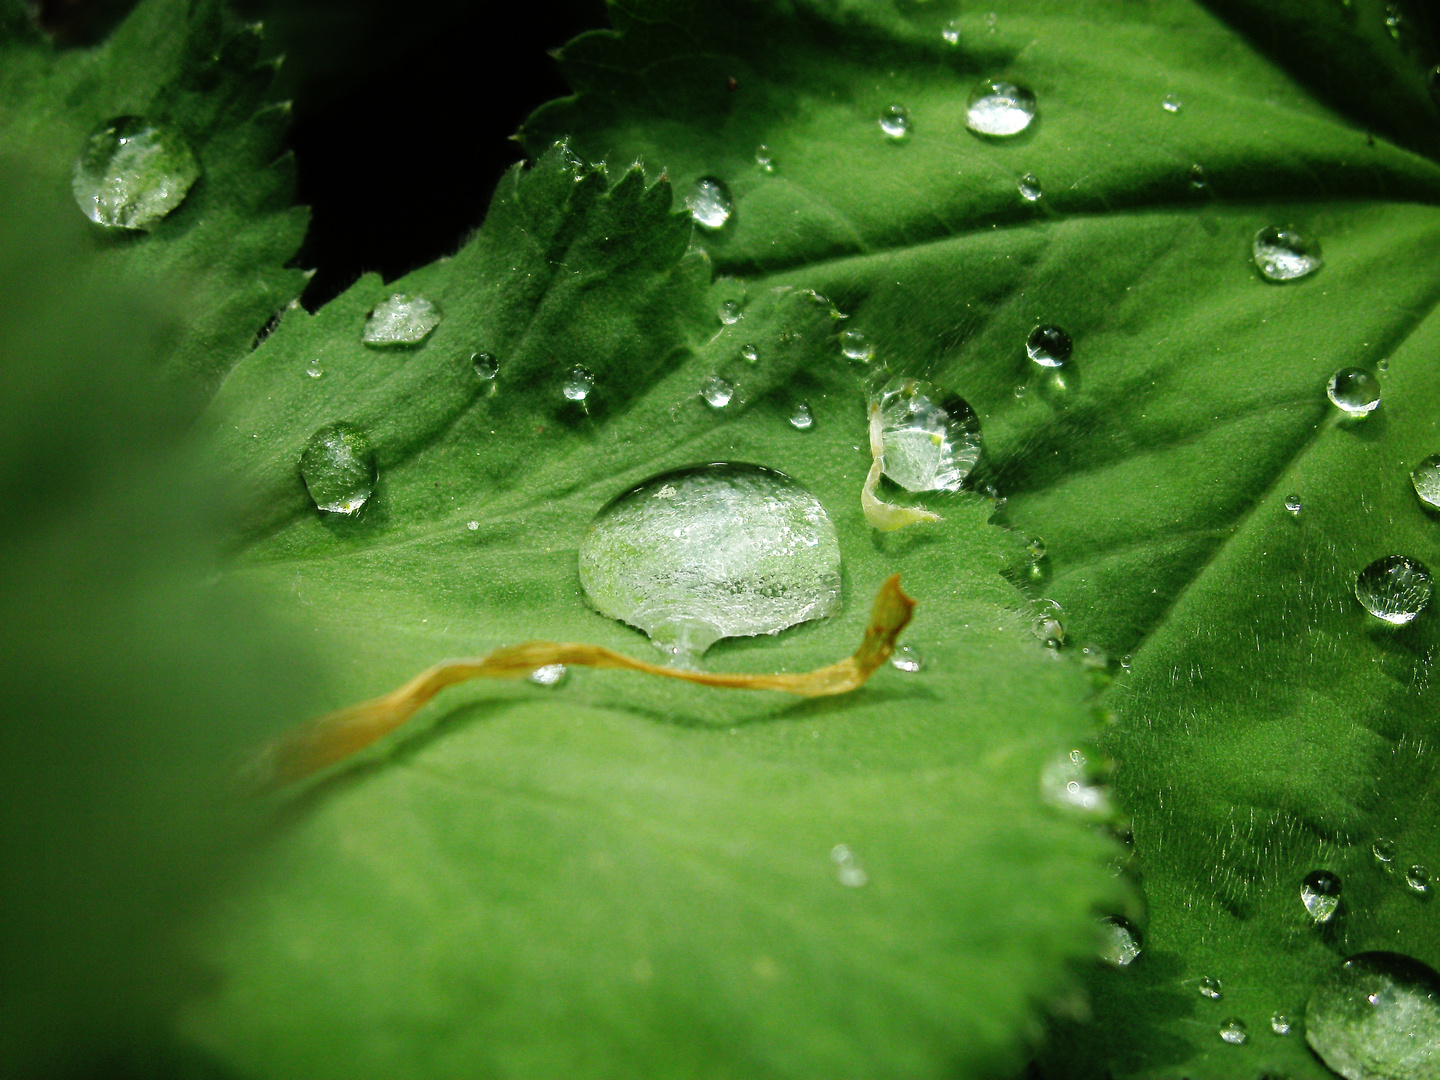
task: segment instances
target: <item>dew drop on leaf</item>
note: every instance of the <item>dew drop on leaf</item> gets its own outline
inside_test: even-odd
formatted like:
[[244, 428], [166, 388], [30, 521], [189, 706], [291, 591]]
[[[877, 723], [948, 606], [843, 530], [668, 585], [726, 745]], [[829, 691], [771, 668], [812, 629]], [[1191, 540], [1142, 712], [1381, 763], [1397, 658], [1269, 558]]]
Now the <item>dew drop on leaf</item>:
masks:
[[1200, 994], [1211, 1000], [1220, 1000], [1223, 995], [1222, 983], [1218, 978], [1208, 976], [1201, 978], [1198, 988]]
[[1391, 625], [1404, 625], [1414, 620], [1427, 605], [1431, 597], [1433, 586], [1430, 573], [1422, 563], [1401, 555], [1392, 555], [1376, 560], [1364, 568], [1356, 577], [1355, 596], [1371, 614]]
[[740, 355], [742, 359], [751, 364], [758, 363], [759, 357], [758, 347], [753, 344], [744, 344], [740, 350]]
[[568, 669], [566, 665], [557, 663], [544, 665], [534, 670], [529, 677], [529, 681], [537, 685], [545, 687], [554, 687], [560, 685], [566, 678], [568, 674]]
[[766, 174], [775, 174], [776, 166], [772, 150], [766, 145], [762, 144], [756, 148], [755, 158], [756, 164], [760, 171]]
[[844, 886], [854, 888], [862, 887], [868, 883], [868, 874], [854, 852], [846, 844], [836, 844], [831, 852], [831, 860], [835, 867], [836, 878]]
[[135, 116], [120, 116], [102, 125], [89, 135], [72, 169], [72, 190], [79, 207], [91, 221], [109, 228], [148, 230], [179, 206], [201, 173], [200, 164], [183, 136], [174, 128]]
[[1232, 1017], [1224, 1021], [1220, 1027], [1218, 1033], [1221, 1040], [1231, 1045], [1244, 1045], [1248, 1040], [1248, 1030], [1242, 1019]]
[[1188, 173], [1190, 186], [1197, 191], [1205, 189], [1208, 183], [1208, 179], [1206, 171], [1202, 165], [1197, 163], [1192, 165]]
[[800, 431], [807, 431], [812, 429], [815, 423], [813, 413], [809, 405], [805, 403], [798, 403], [791, 412], [788, 421], [793, 428]]
[[1427, 895], [1430, 881], [1430, 873], [1425, 866], [1417, 864], [1411, 866], [1405, 875], [1407, 886], [1414, 892]]
[[719, 230], [732, 218], [733, 204], [728, 188], [719, 180], [708, 176], [695, 181], [685, 200], [693, 220], [707, 230]]
[[1177, 113], [1182, 109], [1182, 101], [1175, 94], [1167, 94], [1162, 98], [1161, 105], [1162, 109], [1167, 112], [1172, 114]]
[[471, 358], [473, 368], [477, 377], [484, 381], [492, 381], [498, 376], [498, 359], [492, 354], [485, 352], [476, 352]]
[[718, 375], [711, 374], [703, 381], [700, 390], [700, 395], [707, 405], [716, 410], [722, 409], [731, 403], [735, 389], [731, 383]]
[[720, 307], [718, 317], [723, 325], [733, 325], [743, 319], [743, 313], [738, 302], [734, 300], [727, 300]]
[[954, 19], [947, 23], [942, 29], [941, 33], [942, 39], [947, 45], [954, 46], [958, 46], [961, 39], [961, 28], [959, 19]]
[[299, 462], [300, 473], [312, 500], [319, 510], [340, 515], [353, 515], [358, 513], [372, 495], [376, 476], [374, 455], [366, 435], [357, 428], [342, 422], [323, 427], [314, 433], [308, 441]]
[[893, 667], [900, 671], [908, 673], [915, 673], [921, 670], [923, 662], [920, 652], [914, 646], [906, 644], [899, 647], [892, 656], [890, 662]]
[[479, 523], [477, 519], [468, 521], [466, 526], [469, 531], [478, 531], [479, 527]]
[[1440, 975], [1426, 965], [1402, 954], [1370, 951], [1349, 958], [1323, 978], [1309, 999], [1305, 1015], [1306, 1040], [1328, 1067], [1349, 1080], [1433, 1080], [1440, 1075]]
[[1378, 380], [1366, 370], [1358, 368], [1343, 368], [1333, 374], [1327, 384], [1326, 392], [1331, 402], [1348, 416], [1354, 418], [1366, 417], [1380, 405], [1381, 392]]
[[561, 388], [563, 396], [568, 400], [582, 405], [585, 404], [595, 385], [595, 376], [582, 366], [575, 366], [569, 373]]
[[1300, 893], [1302, 903], [1307, 913], [1316, 924], [1324, 924], [1330, 922], [1340, 907], [1341, 879], [1331, 871], [1317, 870], [1308, 874], [1302, 881]]
[[874, 346], [863, 332], [856, 330], [848, 329], [841, 332], [840, 339], [841, 351], [849, 359], [867, 363], [874, 360], [876, 354]]
[[1032, 173], [1026, 173], [1019, 178], [1017, 182], [1018, 191], [1024, 200], [1030, 202], [1036, 202], [1043, 196], [1043, 190], [1039, 178]]
[[625, 492], [601, 510], [579, 547], [579, 578], [588, 601], [603, 614], [641, 628], [660, 649], [678, 657], [698, 656], [722, 637], [773, 634], [795, 624], [835, 613], [841, 603], [840, 550], [834, 527], [815, 495], [784, 474], [752, 464], [717, 463], [659, 475]]
[[1026, 344], [1027, 356], [1035, 363], [1046, 368], [1057, 368], [1065, 364], [1073, 350], [1073, 342], [1069, 334], [1059, 327], [1051, 325], [1041, 325], [1034, 328], [1027, 337]]
[[1411, 473], [1412, 483], [1418, 497], [1428, 508], [1440, 510], [1440, 453], [1424, 459]]
[[883, 109], [879, 118], [879, 127], [884, 135], [893, 140], [903, 139], [909, 132], [910, 120], [908, 111], [903, 105], [893, 104]]
[[1284, 501], [1284, 508], [1292, 515], [1298, 517], [1301, 513], [1303, 509], [1303, 502], [1297, 494], [1289, 494]]
[[421, 342], [439, 325], [441, 318], [438, 307], [423, 297], [397, 293], [374, 307], [367, 317], [362, 337], [363, 343], [376, 347], [408, 346]]
[[1142, 954], [1142, 937], [1138, 929], [1122, 916], [1108, 916], [1101, 920], [1102, 936], [1101, 959], [1115, 967], [1129, 967]]
[[958, 397], [950, 397], [940, 404], [935, 390], [917, 380], [901, 379], [890, 383], [881, 391], [878, 402], [882, 429], [883, 473], [907, 491], [958, 491], [979, 458], [981, 446], [978, 418], [968, 404]]
[[1293, 1026], [1289, 1018], [1284, 1013], [1276, 1012], [1270, 1017], [1270, 1026], [1273, 1033], [1279, 1036], [1287, 1036], [1291, 1034], [1293, 1030]]
[[973, 132], [986, 137], [1003, 138], [1018, 135], [1029, 127], [1036, 114], [1036, 99], [1030, 91], [1010, 83], [999, 81], [988, 81], [975, 88], [969, 99], [966, 119], [967, 127]]
[[1372, 845], [1372, 854], [1376, 861], [1382, 864], [1392, 864], [1397, 855], [1397, 848], [1393, 841], [1383, 838], [1377, 838]]
[[305, 369], [305, 373], [308, 377], [317, 379], [323, 377], [325, 371], [317, 358], [309, 361]]
[[1271, 282], [1283, 282], [1303, 278], [1320, 269], [1323, 264], [1319, 242], [1291, 226], [1284, 227], [1271, 225], [1261, 229], [1255, 236], [1252, 247], [1254, 260], [1264, 277]]

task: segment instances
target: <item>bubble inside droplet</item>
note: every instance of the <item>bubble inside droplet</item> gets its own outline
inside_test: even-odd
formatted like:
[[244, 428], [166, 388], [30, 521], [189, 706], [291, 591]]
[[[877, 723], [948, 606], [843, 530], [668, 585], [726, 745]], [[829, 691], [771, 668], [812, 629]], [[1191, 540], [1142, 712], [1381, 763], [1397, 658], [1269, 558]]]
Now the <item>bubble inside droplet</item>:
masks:
[[1073, 342], [1069, 334], [1059, 327], [1051, 325], [1041, 325], [1034, 328], [1027, 337], [1026, 344], [1027, 354], [1031, 360], [1042, 367], [1057, 368], [1065, 364], [1073, 350]]
[[718, 179], [705, 177], [695, 181], [685, 200], [694, 221], [706, 229], [717, 230], [723, 227], [731, 218], [733, 211], [733, 203], [727, 187]]
[[911, 645], [906, 644], [898, 647], [892, 656], [890, 662], [893, 667], [902, 672], [913, 673], [920, 671], [923, 663], [919, 650]]
[[564, 664], [549, 664], [537, 668], [530, 674], [529, 679], [534, 684], [546, 687], [554, 687], [560, 685], [565, 679], [568, 674], [568, 667]]
[[595, 376], [582, 366], [575, 366], [571, 370], [563, 383], [561, 388], [562, 394], [566, 399], [584, 405], [595, 386]]
[[738, 302], [732, 299], [724, 302], [721, 306], [718, 313], [721, 323], [725, 325], [733, 325], [743, 319], [743, 312]]
[[1412, 484], [1417, 495], [1425, 506], [1431, 509], [1440, 510], [1440, 454], [1434, 454], [1422, 461], [1411, 473]]
[[1291, 1034], [1293, 1029], [1292, 1023], [1286, 1015], [1277, 1011], [1271, 1016], [1270, 1023], [1271, 1029], [1273, 1033], [1279, 1036], [1287, 1036]]
[[1114, 809], [1109, 786], [1101, 780], [1098, 770], [1089, 766], [1084, 755], [1078, 749], [1051, 759], [1042, 770], [1040, 783], [1042, 796], [1046, 801], [1068, 812], [1077, 813], [1089, 819], [1098, 820], [1110, 817]]
[[1423, 894], [1428, 893], [1431, 874], [1425, 866], [1417, 864], [1411, 866], [1405, 874], [1407, 886], [1414, 892]]
[[1349, 958], [1323, 978], [1310, 998], [1305, 1011], [1305, 1040], [1331, 1069], [1350, 1080], [1433, 1080], [1440, 1075], [1440, 975], [1421, 962], [1394, 952], [1368, 952]]
[[1310, 873], [1303, 879], [1300, 890], [1300, 894], [1303, 906], [1313, 921], [1318, 924], [1329, 923], [1340, 907], [1341, 879], [1331, 871], [1319, 870]]
[[831, 850], [831, 859], [835, 867], [836, 878], [844, 886], [854, 888], [862, 887], [868, 883], [868, 874], [854, 852], [846, 844], [838, 844]]
[[422, 342], [441, 322], [440, 310], [425, 297], [396, 293], [373, 308], [367, 317], [362, 337], [365, 344], [377, 347], [405, 346]]
[[1265, 279], [1275, 282], [1291, 281], [1310, 275], [1323, 265], [1319, 242], [1294, 227], [1268, 226], [1256, 233], [1252, 247], [1254, 260]]
[[1101, 958], [1110, 965], [1121, 968], [1130, 966], [1142, 953], [1142, 938], [1138, 929], [1122, 916], [1107, 916], [1101, 920], [1102, 936]]
[[353, 515], [358, 513], [372, 495], [376, 476], [375, 457], [365, 433], [349, 424], [337, 423], [323, 427], [314, 433], [308, 441], [299, 462], [300, 473], [312, 500], [319, 510], [340, 515]]
[[1248, 1041], [1248, 1030], [1243, 1020], [1236, 1018], [1229, 1018], [1221, 1024], [1218, 1033], [1221, 1040], [1232, 1045], [1242, 1045]]
[[800, 431], [808, 431], [814, 427], [814, 416], [808, 404], [798, 403], [791, 412], [788, 421], [791, 426]]
[[490, 353], [479, 352], [472, 355], [471, 359], [473, 368], [477, 376], [484, 381], [494, 380], [498, 373], [498, 359]]
[[1040, 179], [1032, 173], [1026, 173], [1019, 178], [1017, 182], [1018, 191], [1024, 200], [1032, 202], [1038, 201], [1044, 195]]
[[1201, 995], [1211, 1000], [1220, 1000], [1223, 995], [1222, 982], [1217, 978], [1208, 976], [1202, 978], [1198, 986], [1198, 990]]
[[1433, 586], [1430, 573], [1422, 563], [1398, 554], [1375, 560], [1356, 575], [1355, 596], [1371, 614], [1391, 625], [1403, 625], [1411, 622], [1425, 609], [1431, 597]]
[[1366, 370], [1358, 368], [1343, 368], [1333, 374], [1327, 384], [1327, 395], [1333, 404], [1349, 417], [1358, 418], [1366, 416], [1377, 408], [1381, 399], [1381, 392], [1378, 380]]
[[201, 173], [201, 165], [183, 136], [175, 128], [133, 116], [120, 116], [101, 125], [89, 135], [72, 169], [72, 192], [83, 213], [94, 222], [105, 227], [145, 230], [154, 226], [180, 205]]
[[940, 405], [938, 392], [926, 384], [910, 379], [900, 379], [889, 384], [881, 391], [878, 401], [882, 428], [883, 470], [885, 475], [908, 491], [956, 491], [960, 488], [978, 460], [981, 448], [979, 422], [972, 409], [961, 398], [951, 396]]
[[731, 403], [735, 390], [734, 385], [718, 375], [713, 374], [708, 376], [703, 380], [700, 390], [700, 395], [707, 405], [714, 409], [722, 409]]
[[601, 510], [579, 547], [580, 580], [588, 601], [601, 613], [641, 628], [658, 647], [675, 655], [700, 655], [721, 637], [773, 634], [792, 625], [832, 614], [840, 607], [840, 551], [834, 527], [815, 496], [786, 475], [754, 465], [719, 463], [663, 474], [630, 489]]
[[903, 106], [896, 104], [891, 104], [883, 109], [879, 118], [879, 126], [884, 135], [892, 139], [902, 139], [908, 134], [910, 127], [910, 121], [908, 110]]
[[1016, 136], [1030, 126], [1036, 114], [1036, 99], [1029, 90], [1004, 81], [986, 81], [973, 91], [969, 99], [966, 122], [970, 130], [980, 135], [999, 138]]

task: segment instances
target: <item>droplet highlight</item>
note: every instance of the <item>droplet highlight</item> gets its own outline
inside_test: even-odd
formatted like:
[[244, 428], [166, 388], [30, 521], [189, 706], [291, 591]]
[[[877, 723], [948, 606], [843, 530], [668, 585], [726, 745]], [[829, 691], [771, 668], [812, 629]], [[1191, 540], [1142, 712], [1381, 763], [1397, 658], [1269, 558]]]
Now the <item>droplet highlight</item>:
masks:
[[1327, 924], [1333, 919], [1340, 907], [1342, 882], [1340, 878], [1332, 872], [1324, 870], [1318, 870], [1310, 873], [1303, 879], [1300, 890], [1300, 896], [1304, 908], [1315, 924]]
[[918, 380], [902, 379], [888, 384], [881, 392], [878, 403], [882, 434], [883, 474], [908, 491], [957, 491], [973, 469], [980, 455], [981, 444], [978, 418], [968, 404], [958, 397], [949, 397], [940, 405], [938, 391]]
[[696, 180], [685, 199], [686, 204], [695, 223], [708, 230], [714, 231], [723, 228], [733, 215], [733, 203], [727, 187], [717, 179], [706, 177]]
[[311, 499], [319, 510], [333, 514], [351, 516], [358, 514], [373, 494], [376, 472], [373, 450], [364, 432], [348, 424], [338, 423], [319, 428], [308, 440], [299, 462], [300, 473]]
[[1256, 234], [1252, 247], [1254, 260], [1265, 279], [1274, 282], [1292, 281], [1308, 276], [1324, 266], [1319, 242], [1294, 227], [1267, 226]]
[[750, 464], [718, 463], [659, 475], [625, 492], [601, 510], [579, 547], [580, 580], [587, 600], [601, 613], [644, 630], [658, 647], [676, 657], [698, 656], [721, 638], [776, 633], [797, 623], [830, 615], [840, 608], [840, 552], [835, 529], [815, 495], [784, 474]]
[[1349, 417], [1358, 419], [1367, 416], [1377, 408], [1381, 399], [1381, 392], [1378, 380], [1366, 370], [1359, 368], [1343, 368], [1334, 373], [1327, 383], [1326, 392], [1331, 402]]
[[103, 227], [148, 231], [179, 206], [201, 174], [201, 165], [184, 137], [175, 128], [136, 116], [120, 116], [100, 126], [88, 136], [72, 170], [72, 193], [85, 216]]
[[424, 340], [441, 322], [439, 307], [423, 297], [397, 293], [374, 307], [367, 317], [362, 337], [364, 343], [373, 347], [390, 347], [414, 345]]
[[1367, 952], [1347, 959], [1322, 980], [1308, 1001], [1305, 1014], [1305, 1039], [1329, 1068], [1350, 1080], [1436, 1080], [1440, 1075], [1440, 975], [1423, 963], [1395, 952]]
[[1069, 359], [1073, 351], [1073, 341], [1069, 334], [1059, 327], [1051, 325], [1041, 325], [1035, 327], [1028, 336], [1026, 342], [1026, 351], [1030, 360], [1044, 368], [1057, 368], [1063, 366]]
[[1006, 138], [1018, 135], [1030, 126], [1036, 116], [1036, 99], [1029, 90], [1004, 81], [987, 81], [975, 89], [970, 96], [966, 118], [967, 127], [978, 135], [995, 138]]
[[1376, 560], [1364, 568], [1356, 577], [1355, 596], [1371, 614], [1389, 624], [1397, 626], [1410, 623], [1423, 611], [1430, 601], [1433, 587], [1430, 573], [1422, 563], [1401, 555], [1393, 555]]

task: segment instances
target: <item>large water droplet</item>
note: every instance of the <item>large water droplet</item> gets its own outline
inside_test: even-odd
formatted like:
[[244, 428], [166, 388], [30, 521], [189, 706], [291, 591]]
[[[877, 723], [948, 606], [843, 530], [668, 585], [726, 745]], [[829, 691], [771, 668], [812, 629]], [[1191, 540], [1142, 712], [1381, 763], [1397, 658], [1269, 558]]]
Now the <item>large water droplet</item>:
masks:
[[1269, 281], [1280, 282], [1302, 278], [1320, 269], [1323, 264], [1319, 242], [1293, 227], [1267, 226], [1257, 233], [1253, 242], [1253, 257], [1263, 276]]
[[595, 382], [595, 376], [582, 366], [576, 366], [572, 368], [561, 387], [562, 395], [568, 400], [583, 406], [594, 388]]
[[498, 361], [496, 357], [486, 352], [481, 352], [471, 355], [472, 365], [477, 377], [484, 381], [490, 381], [495, 379], [498, 373]]
[[590, 603], [601, 613], [643, 629], [660, 648], [677, 656], [700, 655], [721, 637], [773, 634], [798, 623], [832, 614], [840, 607], [840, 552], [834, 528], [815, 495], [783, 474], [754, 465], [719, 463], [659, 475], [624, 493], [601, 510], [581, 544], [579, 556], [580, 581]]
[[910, 121], [908, 110], [903, 106], [896, 104], [892, 104], [883, 109], [879, 118], [879, 125], [884, 135], [892, 139], [902, 139], [909, 133]]
[[911, 645], [905, 644], [897, 648], [890, 661], [891, 665], [898, 670], [907, 673], [916, 673], [920, 671], [923, 665], [923, 660], [918, 649]]
[[875, 359], [875, 347], [863, 332], [851, 329], [841, 331], [840, 342], [842, 353], [849, 359], [867, 363]]
[[880, 394], [879, 405], [882, 428], [883, 470], [886, 476], [908, 491], [955, 491], [959, 489], [979, 458], [981, 446], [978, 420], [968, 404], [956, 396], [939, 405], [936, 392], [924, 383], [908, 378], [889, 383]]
[[798, 431], [807, 431], [812, 429], [815, 423], [813, 413], [808, 404], [804, 403], [797, 403], [791, 413], [788, 422]]
[[718, 375], [710, 374], [701, 384], [700, 395], [707, 405], [716, 410], [722, 409], [728, 405], [732, 399], [735, 391], [734, 385]]
[[1357, 576], [1355, 587], [1356, 597], [1371, 614], [1392, 625], [1404, 625], [1414, 620], [1427, 605], [1431, 597], [1433, 586], [1429, 570], [1419, 562], [1400, 555], [1393, 555], [1376, 560], [1363, 569]]
[[1036, 99], [1030, 91], [1010, 83], [999, 81], [986, 81], [973, 91], [969, 100], [966, 122], [970, 130], [980, 135], [1000, 138], [1018, 135], [1031, 125], [1036, 113]]
[[1142, 954], [1142, 938], [1140, 932], [1127, 920], [1119, 916], [1108, 916], [1101, 920], [1103, 938], [1101, 957], [1104, 961], [1116, 967], [1128, 967]]
[[1440, 510], [1440, 453], [1427, 458], [1411, 472], [1412, 483], [1419, 498], [1428, 508]]
[[1270, 1024], [1272, 1032], [1279, 1036], [1287, 1036], [1291, 1034], [1293, 1030], [1293, 1025], [1289, 1018], [1283, 1013], [1277, 1012], [1271, 1015]]
[[134, 116], [120, 116], [98, 127], [87, 139], [72, 169], [72, 192], [84, 215], [101, 226], [141, 230], [149, 229], [180, 205], [201, 173], [200, 164], [183, 136], [176, 129]]
[[1198, 988], [1200, 994], [1211, 1000], [1220, 1000], [1223, 995], [1223, 989], [1221, 981], [1217, 977], [1206, 976], [1201, 979]]
[[717, 230], [723, 227], [731, 218], [733, 211], [733, 203], [727, 187], [717, 179], [706, 177], [696, 180], [685, 200], [694, 222], [707, 229]]
[[1043, 191], [1040, 179], [1032, 173], [1027, 173], [1018, 178], [1017, 185], [1018, 191], [1023, 199], [1030, 202], [1036, 202], [1042, 197]]
[[1342, 410], [1348, 417], [1357, 418], [1366, 416], [1379, 406], [1381, 395], [1379, 381], [1366, 370], [1358, 368], [1343, 368], [1334, 373], [1327, 384], [1327, 395], [1334, 405]]
[[1303, 879], [1300, 891], [1301, 899], [1305, 909], [1315, 923], [1322, 924], [1329, 923], [1340, 907], [1341, 879], [1331, 871], [1319, 870], [1310, 873]]
[[1324, 978], [1309, 1000], [1305, 1013], [1306, 1040], [1328, 1067], [1350, 1080], [1437, 1080], [1440, 1076], [1440, 975], [1423, 963], [1397, 953], [1373, 952], [1353, 956]]
[[365, 344], [378, 347], [405, 346], [421, 342], [440, 324], [441, 316], [438, 307], [423, 297], [397, 293], [376, 306], [367, 317], [362, 338]]
[[357, 428], [343, 423], [336, 423], [319, 429], [309, 439], [300, 459], [299, 469], [310, 496], [318, 509], [335, 514], [352, 515], [358, 513], [372, 495], [376, 474], [373, 451], [365, 434]]
[[1043, 325], [1033, 328], [1026, 341], [1026, 351], [1031, 360], [1042, 367], [1057, 368], [1063, 365], [1069, 358], [1073, 350], [1073, 342], [1069, 334], [1061, 328], [1051, 325]]
[[862, 887], [868, 883], [868, 874], [854, 852], [846, 844], [838, 844], [831, 850], [831, 859], [835, 866], [836, 879], [843, 885], [853, 888]]
[[1248, 1040], [1248, 1030], [1242, 1019], [1232, 1017], [1224, 1021], [1220, 1027], [1218, 1033], [1221, 1040], [1232, 1045], [1244, 1045]]
[[1419, 864], [1411, 866], [1405, 875], [1407, 886], [1416, 893], [1427, 894], [1431, 876], [1427, 868]]
[[725, 325], [734, 325], [743, 318], [743, 312], [738, 302], [732, 299], [725, 301], [721, 306], [718, 313], [721, 323]]

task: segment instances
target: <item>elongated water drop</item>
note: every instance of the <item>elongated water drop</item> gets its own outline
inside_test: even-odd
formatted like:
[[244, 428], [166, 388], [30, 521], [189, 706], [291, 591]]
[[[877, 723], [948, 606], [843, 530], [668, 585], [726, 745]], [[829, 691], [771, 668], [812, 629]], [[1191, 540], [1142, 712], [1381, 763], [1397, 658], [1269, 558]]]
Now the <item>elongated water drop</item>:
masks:
[[733, 398], [735, 388], [732, 384], [715, 373], [706, 377], [701, 386], [700, 395], [707, 405], [713, 409], [720, 410], [727, 406]]
[[1043, 196], [1043, 190], [1039, 178], [1032, 173], [1026, 173], [1020, 177], [1016, 185], [1021, 196], [1025, 201], [1036, 202]]
[[175, 128], [133, 116], [120, 116], [98, 127], [87, 139], [72, 169], [72, 192], [82, 211], [93, 221], [106, 227], [142, 230], [151, 228], [179, 206], [201, 174], [200, 164], [183, 136]]
[[1029, 90], [1004, 81], [987, 81], [975, 89], [970, 96], [966, 119], [967, 125], [972, 132], [986, 137], [1003, 138], [1018, 135], [1030, 126], [1036, 114], [1036, 99]]
[[1287, 1036], [1291, 1034], [1293, 1029], [1292, 1023], [1286, 1015], [1277, 1011], [1271, 1016], [1270, 1023], [1271, 1029], [1274, 1034], [1280, 1036]]
[[1440, 510], [1440, 453], [1424, 459], [1411, 473], [1412, 484], [1417, 495], [1425, 506], [1431, 509]]
[[889, 138], [895, 140], [903, 139], [908, 133], [910, 128], [910, 121], [908, 110], [903, 106], [896, 104], [892, 104], [883, 109], [879, 118], [879, 126], [883, 134]]
[[1256, 234], [1252, 247], [1254, 260], [1265, 278], [1273, 282], [1285, 282], [1305, 277], [1320, 269], [1323, 264], [1319, 242], [1294, 227], [1266, 226]]
[[981, 448], [979, 423], [972, 409], [961, 398], [951, 396], [940, 403], [938, 393], [926, 384], [910, 379], [901, 379], [887, 385], [880, 394], [879, 406], [882, 427], [883, 473], [908, 491], [956, 491], [960, 488], [978, 460]]
[[1315, 923], [1322, 924], [1330, 922], [1340, 907], [1341, 879], [1331, 871], [1317, 870], [1307, 875], [1302, 882], [1300, 892], [1302, 903], [1306, 911]]
[[728, 188], [718, 179], [706, 177], [695, 181], [685, 201], [693, 220], [703, 228], [713, 231], [723, 228], [733, 215], [733, 204]]
[[300, 473], [310, 496], [319, 510], [344, 515], [356, 515], [372, 495], [376, 476], [374, 456], [368, 439], [362, 431], [348, 424], [336, 423], [322, 428], [315, 432], [307, 443], [299, 462]]
[[659, 475], [624, 493], [601, 510], [579, 547], [580, 580], [588, 601], [603, 614], [641, 628], [660, 649], [677, 656], [700, 655], [721, 637], [773, 634], [798, 623], [832, 614], [840, 606], [840, 551], [834, 527], [815, 495], [785, 475], [756, 465], [717, 463]]
[[1068, 360], [1073, 350], [1073, 342], [1069, 334], [1059, 327], [1051, 325], [1041, 325], [1035, 327], [1027, 337], [1026, 346], [1027, 355], [1035, 363], [1043, 367], [1056, 368], [1063, 366]]
[[534, 670], [528, 678], [534, 684], [546, 687], [555, 687], [561, 684], [566, 678], [568, 674], [568, 669], [566, 665], [557, 663], [542, 666]]
[[397, 293], [374, 307], [367, 317], [362, 337], [365, 344], [376, 347], [408, 346], [421, 342], [440, 324], [441, 316], [438, 307], [423, 297]]
[[1310, 998], [1305, 1013], [1306, 1040], [1328, 1067], [1349, 1080], [1440, 1080], [1440, 975], [1423, 963], [1398, 953], [1370, 952], [1348, 958], [1321, 981]]
[[1334, 373], [1327, 384], [1327, 395], [1333, 404], [1351, 418], [1362, 418], [1374, 411], [1380, 403], [1381, 392], [1378, 380], [1366, 370], [1358, 368], [1343, 368]]
[[1244, 1045], [1248, 1040], [1248, 1032], [1247, 1027], [1241, 1019], [1232, 1017], [1224, 1021], [1220, 1027], [1218, 1034], [1222, 1041], [1232, 1045]]
[[1357, 576], [1355, 587], [1356, 597], [1371, 614], [1391, 625], [1402, 625], [1412, 622], [1427, 606], [1431, 597], [1433, 586], [1430, 573], [1422, 563], [1400, 555], [1392, 555], [1376, 560], [1363, 569]]
[[595, 376], [588, 370], [580, 366], [575, 366], [571, 370], [562, 384], [561, 391], [564, 398], [580, 405], [584, 406], [595, 385]]
[[1101, 958], [1111, 966], [1123, 968], [1132, 965], [1142, 953], [1142, 937], [1138, 929], [1122, 916], [1108, 916], [1101, 920], [1103, 937]]

